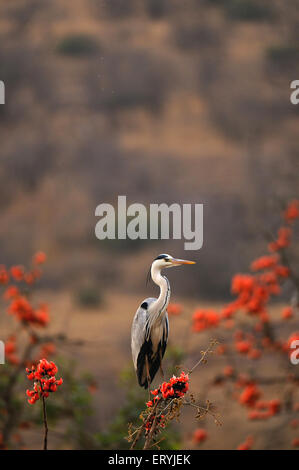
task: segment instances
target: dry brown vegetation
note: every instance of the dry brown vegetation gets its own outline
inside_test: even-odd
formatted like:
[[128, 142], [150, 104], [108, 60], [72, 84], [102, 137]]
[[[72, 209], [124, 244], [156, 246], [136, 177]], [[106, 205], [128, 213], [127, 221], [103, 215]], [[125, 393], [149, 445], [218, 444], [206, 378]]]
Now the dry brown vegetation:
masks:
[[[33, 252], [42, 249], [48, 254], [47, 274], [41, 282], [41, 297], [50, 303], [54, 328], [66, 330], [71, 338], [83, 338], [86, 344], [70, 351], [81, 367], [92, 369], [99, 386], [95, 394], [96, 412], [87, 425], [94, 431], [109, 422], [115, 400], [123, 401], [122, 391], [117, 387], [119, 372], [130, 363], [129, 338], [131, 320], [140, 299], [154, 293], [144, 286], [147, 268], [155, 255], [166, 251], [179, 256], [183, 254], [183, 242], [172, 241], [136, 243], [124, 242], [103, 243], [95, 239], [95, 207], [102, 202], [116, 203], [117, 195], [126, 194], [129, 202], [204, 202], [204, 247], [196, 256], [200, 261], [193, 271], [171, 273], [175, 301], [180, 299], [186, 313], [172, 320], [171, 342], [189, 327], [192, 308], [196, 305], [213, 306], [228, 294], [232, 274], [246, 269], [250, 260], [262, 250], [265, 228], [275, 226], [282, 203], [298, 195], [298, 107], [290, 105], [290, 81], [299, 78], [297, 37], [299, 24], [298, 1], [273, 1], [239, 0], [171, 0], [16, 0], [12, 2], [0, 0], [0, 78], [6, 84], [6, 105], [0, 108], [0, 211], [0, 264], [26, 263]], [[245, 414], [243, 423], [237, 403], [227, 406], [221, 389], [216, 387], [209, 398], [219, 404], [226, 427], [214, 428], [203, 448], [235, 448], [240, 442], [239, 429], [248, 425]], [[273, 444], [276, 435], [272, 420], [270, 433], [258, 433], [259, 423], [252, 423], [252, 431], [257, 436], [256, 448], [281, 447], [291, 440], [287, 426], [282, 441]], [[223, 368], [220, 357], [209, 359], [209, 370], [203, 369], [198, 377], [198, 387]], [[210, 332], [191, 338], [190, 349], [194, 358], [210, 339]], [[192, 414], [183, 421], [184, 447], [191, 447]], [[0, 316], [1, 337], [9, 330], [5, 319]], [[269, 361], [264, 368], [271, 374], [277, 365]], [[273, 419], [281, 429], [283, 417], [277, 416]], [[111, 386], [117, 394], [111, 399]], [[55, 434], [50, 437], [55, 447]], [[233, 430], [229, 438], [226, 428]]]

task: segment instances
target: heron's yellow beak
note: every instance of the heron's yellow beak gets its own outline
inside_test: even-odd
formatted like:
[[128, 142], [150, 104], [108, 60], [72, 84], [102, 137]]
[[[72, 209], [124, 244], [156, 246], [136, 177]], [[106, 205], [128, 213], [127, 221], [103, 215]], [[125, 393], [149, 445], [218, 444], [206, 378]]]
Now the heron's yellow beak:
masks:
[[175, 265], [185, 265], [196, 264], [196, 262], [194, 261], [185, 260], [181, 259], [177, 259], [173, 258], [172, 260], [171, 258], [171, 262]]

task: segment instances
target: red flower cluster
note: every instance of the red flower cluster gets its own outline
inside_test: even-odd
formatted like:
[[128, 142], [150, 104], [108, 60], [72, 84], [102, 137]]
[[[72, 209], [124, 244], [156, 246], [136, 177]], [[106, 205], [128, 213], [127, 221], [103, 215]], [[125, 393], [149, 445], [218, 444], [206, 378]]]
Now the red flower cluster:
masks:
[[261, 393], [255, 383], [249, 383], [244, 389], [239, 398], [239, 400], [241, 404], [249, 407], [254, 407], [261, 394]]
[[[24, 267], [21, 265], [17, 265], [13, 266], [9, 269], [2, 265], [0, 267], [0, 284], [6, 284], [11, 280], [17, 282], [24, 282], [28, 284], [32, 284], [41, 277], [41, 270], [37, 267], [46, 261], [46, 255], [42, 252], [38, 252], [33, 256], [32, 263], [32, 269], [26, 272]], [[8, 296], [4, 298], [9, 298]]]
[[146, 402], [148, 407], [152, 407], [155, 402], [160, 399], [159, 394], [160, 392], [163, 399], [183, 397], [186, 392], [188, 391], [189, 387], [189, 376], [183, 372], [179, 377], [173, 376], [168, 382], [164, 382], [158, 389], [151, 391], [151, 393], [154, 397], [153, 401]]
[[[155, 418], [154, 414], [153, 416], [150, 416], [147, 421], [145, 426], [146, 432], [147, 435], [151, 429], [152, 426]], [[161, 428], [165, 428], [165, 416], [163, 415], [161, 415], [156, 417], [156, 421], [157, 425]]]
[[56, 392], [58, 386], [59, 386], [63, 383], [63, 379], [61, 378], [57, 380], [55, 376], [58, 370], [58, 369], [54, 362], [49, 362], [45, 359], [41, 359], [38, 364], [36, 368], [32, 365], [31, 369], [27, 368], [26, 367], [27, 377], [30, 380], [35, 380], [33, 390], [27, 390], [26, 393], [29, 398], [28, 401], [29, 404], [33, 404], [42, 397], [48, 398], [50, 392]]
[[276, 254], [268, 254], [253, 261], [251, 265], [251, 270], [256, 274], [238, 274], [233, 277], [231, 286], [231, 290], [233, 294], [237, 295], [237, 299], [226, 306], [221, 315], [221, 318], [229, 318], [235, 314], [239, 309], [244, 309], [246, 313], [258, 315], [262, 322], [268, 322], [268, 316], [266, 310], [267, 305], [272, 295], [278, 295], [280, 292], [280, 283], [291, 274], [289, 268], [280, 263], [280, 255], [279, 251], [289, 246], [291, 240], [292, 232], [290, 225], [296, 218], [299, 218], [299, 201], [292, 201], [287, 208], [284, 214], [284, 218], [289, 226], [282, 226], [278, 231], [277, 239], [268, 245], [268, 250]]
[[268, 322], [268, 317], [266, 309], [269, 301], [272, 295], [278, 295], [280, 292], [280, 286], [279, 284], [282, 279], [289, 276], [289, 270], [287, 267], [277, 264], [276, 258], [270, 257], [263, 257], [256, 260], [252, 265], [253, 270], [259, 270], [271, 266], [271, 270], [255, 275], [249, 275], [238, 274], [233, 277], [231, 289], [233, 294], [237, 294], [238, 296], [236, 300], [228, 305], [222, 312], [221, 318], [229, 318], [233, 315], [240, 309], [244, 309], [246, 313], [257, 315], [262, 322]]
[[15, 365], [19, 364], [19, 360], [16, 354], [16, 348], [17, 350], [16, 343], [16, 337], [13, 335], [12, 335], [6, 340], [5, 345], [5, 357], [7, 361], [11, 364]]
[[237, 331], [234, 336], [235, 342], [235, 349], [241, 354], [246, 355], [250, 359], [257, 359], [261, 357], [261, 350], [256, 347], [256, 342], [254, 336], [250, 334], [246, 334], [241, 331]]
[[189, 387], [189, 376], [183, 372], [182, 372], [180, 376], [178, 377], [173, 376], [170, 380], [169, 382], [165, 382], [161, 385], [160, 389], [162, 396], [164, 399], [171, 398], [178, 398], [184, 396], [184, 394], [188, 391]]
[[281, 404], [280, 400], [276, 399], [272, 399], [274, 400], [266, 401], [257, 401], [254, 406], [255, 410], [253, 410], [249, 413], [248, 418], [248, 419], [253, 420], [260, 420], [267, 419], [275, 415], [279, 412], [281, 408]]
[[218, 313], [213, 310], [196, 310], [194, 313], [192, 318], [193, 322], [193, 329], [196, 333], [197, 332], [210, 328], [218, 326], [220, 318]]
[[49, 320], [49, 316], [47, 307], [45, 304], [40, 306], [37, 310], [34, 310], [28, 300], [24, 296], [19, 296], [12, 301], [9, 307], [8, 312], [16, 317], [19, 322], [28, 323], [34, 325], [40, 326], [44, 326], [48, 324]]

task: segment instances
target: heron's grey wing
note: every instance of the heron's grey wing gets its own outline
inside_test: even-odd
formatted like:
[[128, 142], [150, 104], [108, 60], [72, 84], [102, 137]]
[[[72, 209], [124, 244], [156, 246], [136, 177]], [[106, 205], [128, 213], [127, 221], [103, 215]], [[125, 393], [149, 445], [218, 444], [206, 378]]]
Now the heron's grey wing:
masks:
[[133, 361], [135, 369], [137, 371], [137, 361], [139, 353], [145, 341], [145, 333], [146, 321], [148, 313], [148, 308], [150, 304], [157, 300], [154, 298], [148, 298], [143, 301], [137, 310], [134, 317], [132, 325], [131, 336], [131, 346]]

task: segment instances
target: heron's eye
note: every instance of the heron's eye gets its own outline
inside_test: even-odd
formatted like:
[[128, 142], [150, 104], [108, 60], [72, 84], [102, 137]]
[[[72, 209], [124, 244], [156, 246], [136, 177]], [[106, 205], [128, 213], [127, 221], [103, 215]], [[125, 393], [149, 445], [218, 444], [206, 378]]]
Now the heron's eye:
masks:
[[164, 258], [165, 262], [168, 262], [169, 260], [169, 258]]

